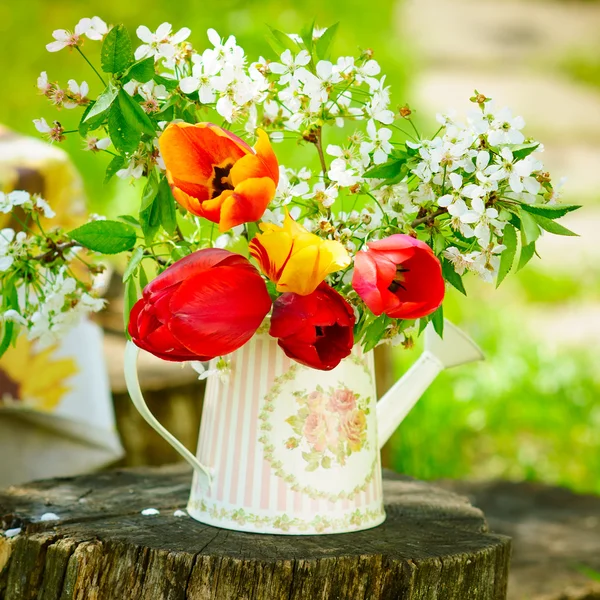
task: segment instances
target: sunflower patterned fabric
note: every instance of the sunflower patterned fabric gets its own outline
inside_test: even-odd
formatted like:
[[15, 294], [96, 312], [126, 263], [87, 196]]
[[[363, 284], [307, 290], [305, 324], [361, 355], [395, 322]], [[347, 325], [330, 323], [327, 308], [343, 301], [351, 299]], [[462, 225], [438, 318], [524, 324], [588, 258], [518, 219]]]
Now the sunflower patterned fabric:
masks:
[[[108, 379], [104, 361], [102, 331], [97, 325], [84, 320], [72, 329], [59, 344], [41, 349], [22, 335], [0, 360], [0, 455], [9, 459], [0, 462], [0, 487], [40, 478], [75, 475], [102, 467], [120, 458], [123, 452], [116, 429]], [[0, 126], [0, 191], [5, 192], [20, 189], [39, 194], [46, 199], [56, 213], [50, 225], [71, 228], [82, 224], [86, 218], [82, 180], [66, 154], [60, 149], [35, 139], [22, 136]], [[9, 227], [19, 230], [17, 215], [0, 213], [0, 228]]]

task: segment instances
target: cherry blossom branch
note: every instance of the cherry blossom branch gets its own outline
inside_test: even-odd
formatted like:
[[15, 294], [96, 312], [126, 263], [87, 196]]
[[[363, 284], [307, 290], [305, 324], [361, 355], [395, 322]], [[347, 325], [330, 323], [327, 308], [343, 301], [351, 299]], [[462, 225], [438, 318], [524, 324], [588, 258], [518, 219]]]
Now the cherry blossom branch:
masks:
[[438, 210], [431, 214], [423, 216], [424, 217], [416, 218], [411, 224], [411, 228], [414, 228], [419, 225], [431, 221], [437, 217], [443, 214], [447, 213], [447, 208], [439, 208]]
[[51, 262], [57, 258], [64, 258], [64, 251], [69, 249], [81, 245], [73, 240], [72, 241], [66, 242], [62, 244], [57, 244], [51, 240], [47, 240], [51, 246], [49, 250], [44, 253], [34, 257], [32, 257], [32, 260], [44, 262]]

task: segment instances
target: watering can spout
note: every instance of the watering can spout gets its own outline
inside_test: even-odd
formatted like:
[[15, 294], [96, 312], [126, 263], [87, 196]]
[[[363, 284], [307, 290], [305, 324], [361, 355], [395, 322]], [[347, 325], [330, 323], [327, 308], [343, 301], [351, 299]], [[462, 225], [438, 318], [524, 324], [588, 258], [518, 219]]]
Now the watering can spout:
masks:
[[378, 439], [380, 448], [385, 444], [418, 400], [440, 372], [444, 369], [484, 359], [482, 351], [465, 333], [448, 321], [444, 321], [443, 340], [435, 331], [430, 323], [425, 332], [425, 349], [419, 358], [403, 376], [379, 401], [377, 405]]

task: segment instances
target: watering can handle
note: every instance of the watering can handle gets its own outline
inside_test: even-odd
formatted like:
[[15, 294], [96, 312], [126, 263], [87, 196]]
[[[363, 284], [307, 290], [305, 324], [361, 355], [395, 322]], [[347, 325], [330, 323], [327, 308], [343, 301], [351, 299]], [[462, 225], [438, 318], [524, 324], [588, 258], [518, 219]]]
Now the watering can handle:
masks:
[[134, 405], [140, 414], [153, 429], [162, 437], [193, 467], [200, 477], [205, 479], [206, 487], [210, 487], [214, 470], [200, 463], [196, 457], [178, 440], [164, 427], [161, 425], [151, 412], [144, 399], [140, 388], [137, 370], [137, 360], [139, 353], [139, 349], [130, 341], [128, 341], [125, 349], [124, 372], [127, 388], [131, 399]]

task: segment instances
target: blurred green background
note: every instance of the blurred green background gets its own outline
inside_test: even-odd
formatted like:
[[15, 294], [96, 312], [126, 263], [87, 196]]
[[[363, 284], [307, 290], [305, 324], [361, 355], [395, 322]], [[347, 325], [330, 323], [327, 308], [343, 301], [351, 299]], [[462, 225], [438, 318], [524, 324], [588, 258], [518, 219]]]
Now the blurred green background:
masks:
[[[59, 116], [36, 92], [35, 79], [45, 69], [51, 80], [86, 79], [98, 93], [93, 75], [78, 55], [65, 51], [51, 55], [44, 50], [54, 28], [72, 28], [81, 17], [97, 15], [112, 23], [124, 22], [132, 32], [139, 23], [154, 29], [163, 21], [192, 28], [191, 42], [201, 49], [208, 26], [225, 36], [233, 32], [250, 57], [270, 53], [264, 37], [268, 25], [294, 32], [314, 18], [321, 27], [341, 21], [334, 54], [355, 53], [358, 48], [372, 47], [393, 89], [393, 104], [411, 104], [424, 131], [434, 131], [434, 112], [452, 107], [464, 112], [473, 87], [512, 107], [529, 122], [527, 132], [546, 143], [546, 163], [555, 177], [568, 176], [564, 199], [585, 206], [564, 223], [582, 235], [578, 238], [544, 239], [540, 245], [540, 257], [496, 291], [492, 287], [469, 278], [467, 299], [450, 290], [445, 315], [463, 326], [484, 349], [488, 361], [441, 374], [390, 442], [387, 458], [395, 469], [420, 478], [508, 478], [538, 480], [566, 485], [579, 491], [600, 492], [600, 350], [599, 258], [596, 227], [600, 222], [600, 43], [597, 36], [600, 8], [597, 2], [555, 2], [509, 0], [499, 3], [470, 0], [357, 1], [303, 2], [221, 0], [217, 3], [117, 1], [7, 0], [0, 5], [0, 38], [3, 44], [2, 67], [4, 92], [0, 97], [0, 122], [22, 132], [35, 135], [31, 120], [41, 116], [61, 120], [67, 129], [75, 124], [75, 115], [65, 111]], [[81, 152], [81, 141], [73, 136], [64, 144], [84, 176], [92, 211], [114, 213], [135, 197], [135, 189], [121, 182], [102, 185], [106, 158]], [[394, 350], [398, 376], [415, 359], [416, 351]], [[87, 43], [92, 60], [99, 45]]]

